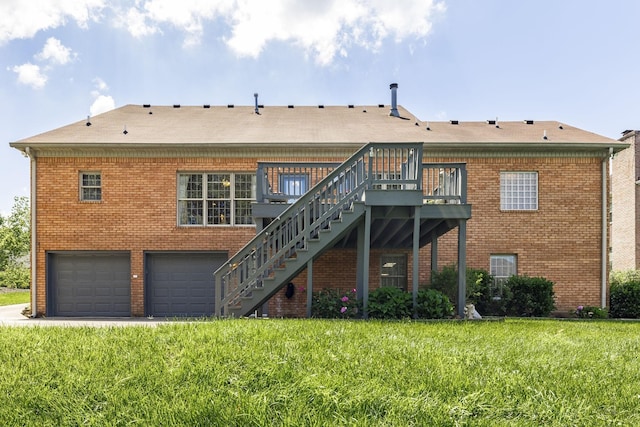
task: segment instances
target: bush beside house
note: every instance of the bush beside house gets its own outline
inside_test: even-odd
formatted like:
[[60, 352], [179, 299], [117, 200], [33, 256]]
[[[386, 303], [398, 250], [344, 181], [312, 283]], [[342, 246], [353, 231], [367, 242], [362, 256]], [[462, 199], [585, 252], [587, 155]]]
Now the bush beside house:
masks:
[[610, 308], [609, 315], [613, 318], [640, 318], [640, 270], [628, 270], [624, 271], [612, 272], [611, 276], [610, 299]]

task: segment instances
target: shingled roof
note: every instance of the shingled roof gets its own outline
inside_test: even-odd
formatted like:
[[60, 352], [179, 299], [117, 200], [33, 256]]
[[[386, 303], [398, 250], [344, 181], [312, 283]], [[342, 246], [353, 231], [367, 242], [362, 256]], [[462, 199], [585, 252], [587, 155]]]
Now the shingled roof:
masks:
[[510, 146], [549, 147], [596, 149], [612, 147], [617, 151], [627, 146], [618, 141], [554, 121], [526, 121], [508, 122], [482, 121], [477, 122], [433, 121], [421, 121], [404, 108], [398, 105], [399, 118], [389, 115], [390, 105], [358, 106], [269, 106], [257, 109], [251, 106], [171, 106], [127, 105], [93, 117], [15, 142], [10, 145], [23, 151], [27, 147], [40, 148], [92, 146], [113, 147], [117, 146], [152, 147], [216, 145], [227, 146], [268, 144], [286, 146], [292, 144], [315, 144], [319, 146], [361, 146], [369, 142], [424, 142], [428, 147], [469, 148], [479, 145], [497, 148]]

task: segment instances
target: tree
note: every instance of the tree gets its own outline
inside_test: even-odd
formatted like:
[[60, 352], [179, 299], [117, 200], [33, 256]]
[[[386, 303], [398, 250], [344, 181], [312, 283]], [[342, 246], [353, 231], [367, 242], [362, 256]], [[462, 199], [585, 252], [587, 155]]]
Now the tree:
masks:
[[5, 217], [0, 214], [0, 286], [27, 288], [29, 287], [29, 277], [28, 256], [30, 248], [30, 218], [29, 199], [23, 196], [14, 198], [14, 204], [9, 215]]

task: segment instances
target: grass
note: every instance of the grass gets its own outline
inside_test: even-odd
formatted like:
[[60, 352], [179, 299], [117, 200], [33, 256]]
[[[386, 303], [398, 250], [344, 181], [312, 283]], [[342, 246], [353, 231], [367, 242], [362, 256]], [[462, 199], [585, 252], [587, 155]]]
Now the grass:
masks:
[[30, 297], [29, 290], [24, 290], [8, 291], [4, 290], [6, 291], [0, 292], [0, 306], [3, 306], [16, 304], [29, 303]]
[[5, 426], [107, 425], [250, 426], [580, 426], [640, 425], [640, 323], [605, 321], [509, 320], [502, 322], [407, 322], [296, 320], [250, 320], [242, 319], [192, 323], [175, 323], [151, 327], [0, 327], [0, 421]]

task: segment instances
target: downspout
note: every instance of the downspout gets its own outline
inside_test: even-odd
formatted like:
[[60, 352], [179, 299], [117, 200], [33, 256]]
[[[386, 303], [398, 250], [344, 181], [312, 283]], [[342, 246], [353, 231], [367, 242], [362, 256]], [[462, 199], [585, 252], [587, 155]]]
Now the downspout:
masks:
[[605, 308], [607, 305], [606, 290], [607, 292], [607, 277], [608, 265], [607, 263], [608, 255], [608, 191], [607, 178], [609, 161], [613, 154], [613, 147], [609, 147], [609, 155], [602, 161], [602, 231], [601, 254], [601, 308]]
[[30, 187], [30, 210], [31, 257], [30, 263], [31, 283], [31, 317], [33, 318], [37, 317], [37, 254], [36, 211], [36, 161], [35, 154], [31, 152], [30, 147], [25, 147], [25, 152], [30, 159], [31, 184]]

